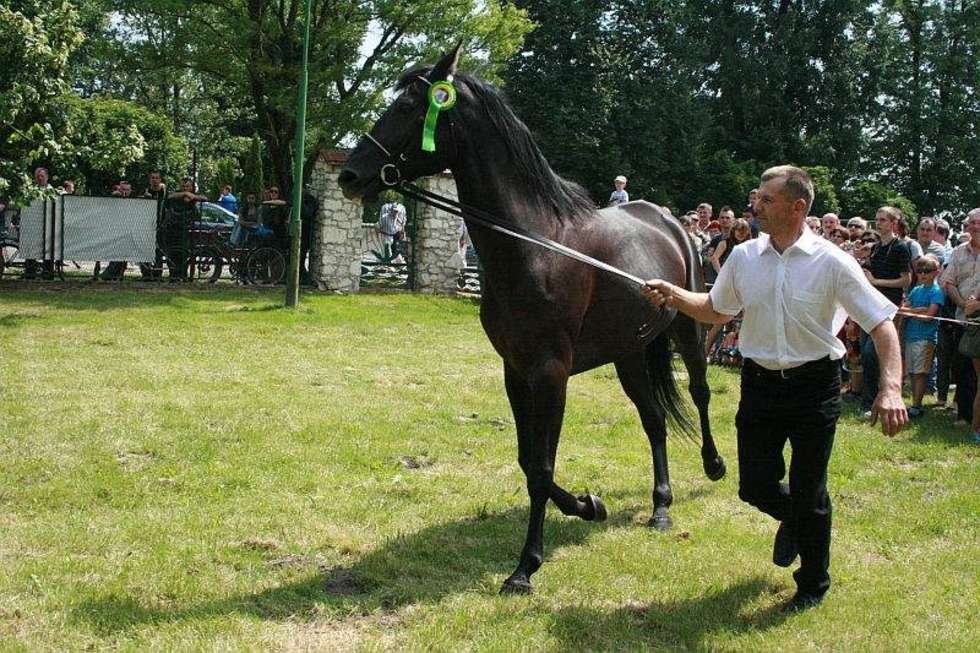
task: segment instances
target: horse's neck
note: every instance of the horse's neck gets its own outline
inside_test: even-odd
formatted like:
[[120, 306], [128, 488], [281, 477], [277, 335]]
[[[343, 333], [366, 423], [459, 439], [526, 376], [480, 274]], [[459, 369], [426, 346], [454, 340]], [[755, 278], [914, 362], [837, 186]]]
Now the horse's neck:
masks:
[[482, 153], [453, 169], [459, 202], [485, 211], [499, 219], [547, 235], [552, 232], [554, 219], [548, 203], [541, 197], [540, 190], [532, 186], [516, 172], [517, 167], [507, 160], [506, 154], [497, 152]]

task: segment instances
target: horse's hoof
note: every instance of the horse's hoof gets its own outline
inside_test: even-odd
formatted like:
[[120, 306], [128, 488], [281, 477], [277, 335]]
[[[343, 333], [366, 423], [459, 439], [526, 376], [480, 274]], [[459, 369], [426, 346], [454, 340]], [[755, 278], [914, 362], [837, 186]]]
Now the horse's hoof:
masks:
[[605, 505], [599, 497], [588, 493], [587, 495], [579, 496], [577, 500], [584, 502], [588, 508], [588, 515], [581, 517], [586, 521], [594, 521], [601, 522], [606, 520], [608, 515]]
[[673, 525], [672, 519], [666, 514], [656, 515], [651, 517], [647, 524], [649, 526], [660, 532], [668, 531]]
[[708, 479], [712, 481], [719, 481], [726, 475], [726, 466], [722, 457], [718, 456], [712, 460], [707, 460], [703, 461], [703, 469]]
[[526, 595], [532, 593], [532, 586], [528, 579], [524, 579], [511, 577], [505, 580], [500, 590], [500, 594], [505, 595]]

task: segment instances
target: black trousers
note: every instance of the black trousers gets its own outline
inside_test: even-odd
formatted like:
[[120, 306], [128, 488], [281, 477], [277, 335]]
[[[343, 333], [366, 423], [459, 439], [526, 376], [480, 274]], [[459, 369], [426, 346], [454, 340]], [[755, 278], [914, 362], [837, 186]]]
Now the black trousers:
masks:
[[[827, 471], [837, 423], [841, 410], [839, 365], [827, 358], [808, 363], [787, 373], [788, 379], [777, 372], [768, 371], [748, 359], [743, 366], [741, 381], [741, 398], [736, 418], [739, 467], [739, 498], [776, 519], [788, 523], [795, 533], [802, 565], [793, 575], [801, 593], [822, 597], [830, 585], [829, 569], [832, 505], [827, 489]], [[788, 484], [782, 481], [787, 471], [782, 450], [788, 440], [792, 448]]]

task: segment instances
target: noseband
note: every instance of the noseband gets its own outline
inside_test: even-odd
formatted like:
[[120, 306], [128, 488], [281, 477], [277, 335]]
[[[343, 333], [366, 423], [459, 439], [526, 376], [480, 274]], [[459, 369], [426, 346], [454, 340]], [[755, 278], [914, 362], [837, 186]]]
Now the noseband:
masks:
[[[456, 91], [452, 83], [452, 76], [448, 75], [446, 80], [433, 83], [424, 77], [418, 75], [416, 79], [423, 82], [429, 86], [428, 96], [429, 102], [426, 112], [423, 129], [422, 150], [428, 152], [436, 152], [434, 136], [439, 113], [451, 109], [456, 103]], [[369, 131], [363, 135], [387, 156], [388, 160], [379, 170], [379, 177], [383, 185], [393, 187], [401, 184], [403, 175], [398, 167], [397, 163], [407, 163], [407, 158], [404, 151], [399, 153], [397, 157], [376, 138]], [[458, 157], [458, 145], [455, 136], [455, 121], [450, 117], [450, 132], [454, 150]]]

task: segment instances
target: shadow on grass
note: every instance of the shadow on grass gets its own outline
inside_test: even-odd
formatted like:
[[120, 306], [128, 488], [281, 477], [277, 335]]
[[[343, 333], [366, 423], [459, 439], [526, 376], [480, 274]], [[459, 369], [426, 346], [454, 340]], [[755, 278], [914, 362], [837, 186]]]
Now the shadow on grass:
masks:
[[[256, 289], [233, 287], [214, 287], [207, 284], [183, 283], [140, 283], [121, 285], [110, 283], [89, 283], [53, 282], [49, 284], [37, 285], [30, 282], [4, 282], [4, 291], [8, 298], [21, 304], [73, 311], [107, 311], [145, 307], [185, 306], [189, 303], [220, 300], [239, 301], [260, 301], [277, 300], [284, 291], [280, 287]], [[278, 307], [274, 304], [269, 307], [261, 306], [245, 310], [271, 310]]]
[[18, 327], [22, 324], [29, 321], [33, 321], [41, 317], [37, 314], [29, 313], [13, 313], [0, 317], [0, 328], [13, 328]]
[[563, 608], [555, 613], [550, 630], [551, 635], [562, 642], [556, 648], [560, 650], [633, 650], [667, 649], [702, 650], [706, 648], [705, 638], [712, 633], [724, 633], [734, 635], [766, 630], [782, 623], [789, 616], [781, 611], [782, 604], [750, 612], [745, 611], [745, 606], [764, 594], [774, 593], [776, 589], [765, 579], [760, 577], [742, 580], [728, 587], [697, 598], [629, 604], [609, 611], [588, 606]]
[[[450, 595], [474, 591], [495, 597], [502, 577], [512, 570], [524, 536], [526, 509], [517, 509], [435, 525], [417, 532], [395, 536], [351, 565], [329, 568], [317, 565], [316, 560], [298, 555], [294, 563], [315, 571], [304, 578], [257, 592], [172, 607], [156, 607], [151, 599], [115, 592], [79, 603], [73, 611], [73, 619], [87, 624], [104, 637], [148, 625], [217, 619], [230, 615], [245, 615], [266, 620], [283, 621], [312, 620], [325, 614], [364, 615], [389, 612], [413, 604], [434, 604]], [[609, 612], [587, 607], [557, 611], [554, 626], [557, 636], [564, 637], [576, 647], [605, 648], [602, 643], [619, 642], [624, 634], [638, 625], [651, 636], [658, 636], [661, 630], [670, 631], [672, 641], [697, 642], [707, 630], [735, 631], [773, 626], [779, 618], [765, 613], [747, 617], [739, 616], [740, 607], [769, 588], [763, 580], [752, 580], [699, 599], [624, 608]], [[601, 524], [551, 517], [547, 521], [546, 557], [563, 547], [583, 545], [595, 531], [635, 527], [629, 514], [620, 514]], [[536, 579], [538, 583], [557, 582], [548, 578], [548, 560]], [[285, 566], [281, 560], [266, 563], [276, 570]]]

